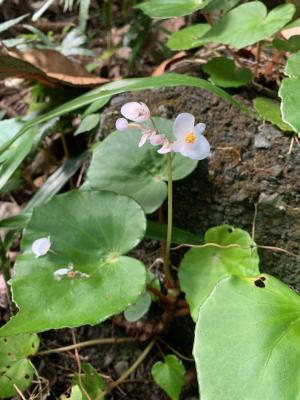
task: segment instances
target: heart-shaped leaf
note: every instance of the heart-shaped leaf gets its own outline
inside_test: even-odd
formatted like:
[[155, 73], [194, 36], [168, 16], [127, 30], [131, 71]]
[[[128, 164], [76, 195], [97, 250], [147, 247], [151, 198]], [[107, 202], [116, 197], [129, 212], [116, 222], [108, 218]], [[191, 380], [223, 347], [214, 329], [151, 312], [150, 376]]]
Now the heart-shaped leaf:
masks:
[[185, 368], [180, 359], [179, 359], [174, 355], [166, 355], [164, 362], [159, 361], [153, 365], [151, 372], [155, 382], [165, 391], [172, 400], [179, 400], [180, 393], [184, 383]]
[[240, 49], [268, 38], [280, 30], [285, 24], [291, 20], [295, 11], [295, 7], [291, 4], [281, 5], [271, 10], [268, 15], [266, 6], [261, 2], [257, 1], [253, 1], [239, 6], [230, 11], [207, 32], [198, 42], [202, 44], [212, 42], [227, 44]]
[[205, 33], [209, 31], [211, 25], [204, 23], [200, 24], [196, 24], [182, 29], [178, 31], [173, 33], [168, 40], [167, 45], [170, 49], [175, 50], [186, 50], [198, 47], [202, 44], [198, 44], [199, 40]]
[[37, 352], [39, 345], [39, 338], [35, 333], [30, 335], [20, 335], [0, 338], [0, 399], [5, 398], [12, 397], [17, 395], [14, 385], [16, 385], [18, 389], [22, 391], [27, 389], [31, 385], [34, 374], [34, 368], [30, 361], [26, 358]]
[[278, 101], [271, 99], [263, 97], [258, 97], [253, 100], [254, 107], [264, 120], [278, 126], [281, 130], [286, 131], [292, 131], [292, 128], [283, 121], [282, 118], [280, 108], [280, 104]]
[[281, 107], [282, 115], [284, 122], [285, 122], [292, 127], [294, 131], [300, 134], [300, 117], [299, 113], [300, 103], [300, 50], [291, 56], [286, 64], [285, 73], [290, 77], [283, 80], [279, 90], [279, 95], [282, 100]]
[[197, 324], [194, 347], [194, 356], [196, 361], [201, 400], [239, 400], [243, 399], [256, 400], [298, 400], [300, 395], [300, 297], [287, 286], [275, 278], [265, 274], [257, 277], [239, 277], [235, 276], [222, 280], [217, 286], [201, 308]]
[[[158, 147], [154, 147], [148, 143], [141, 148], [138, 145], [141, 135], [140, 131], [133, 129], [121, 132], [117, 131], [112, 133], [102, 142], [93, 149], [93, 155], [90, 167], [87, 173], [87, 180], [84, 186], [85, 189], [109, 190], [132, 197], [143, 207], [146, 213], [151, 213], [161, 206], [167, 194], [167, 162], [166, 157], [157, 153]], [[177, 152], [173, 158], [173, 179], [178, 180], [184, 178], [195, 169], [198, 162], [182, 156]], [[154, 118], [155, 124], [159, 131], [164, 134], [171, 135], [172, 129], [172, 121], [161, 118]]]
[[218, 86], [227, 88], [228, 87], [239, 87], [248, 83], [252, 80], [252, 75], [251, 71], [247, 68], [240, 68], [236, 67], [234, 61], [225, 57], [216, 57], [211, 60], [201, 68], [209, 75], [212, 82]]
[[239, 0], [213, 0], [205, 7], [205, 11], [207, 12], [220, 11], [224, 13], [231, 9], [241, 1]]
[[[259, 261], [255, 245], [248, 233], [240, 229], [232, 227], [228, 225], [222, 225], [208, 230], [205, 235], [205, 244], [209, 243], [217, 245], [191, 249], [185, 255], [180, 266], [179, 273], [180, 287], [185, 292], [187, 301], [190, 307], [192, 317], [196, 321], [198, 317], [199, 309], [218, 281], [229, 275], [255, 275], [259, 273], [258, 265]], [[228, 248], [217, 248], [218, 245], [224, 246], [228, 246]]]
[[198, 10], [203, 8], [212, 1], [210, 0], [163, 0], [165, 1], [157, 0], [148, 0], [135, 7], [141, 9], [144, 13], [148, 15], [152, 18], [168, 18], [182, 16], [190, 14]]
[[[146, 279], [145, 268], [138, 260], [121, 255], [132, 249], [143, 237], [146, 225], [144, 213], [138, 204], [132, 199], [109, 192], [76, 191], [55, 197], [46, 204], [35, 208], [22, 240], [22, 248], [23, 254], [18, 257], [15, 267], [15, 274], [12, 280], [13, 297], [19, 308], [19, 312], [0, 330], [1, 335], [31, 332], [38, 332], [54, 328], [73, 327], [85, 324], [96, 324], [113, 315], [121, 312], [135, 302], [144, 289]], [[51, 250], [43, 257], [35, 258], [31, 248], [33, 242], [37, 239], [50, 236]]]

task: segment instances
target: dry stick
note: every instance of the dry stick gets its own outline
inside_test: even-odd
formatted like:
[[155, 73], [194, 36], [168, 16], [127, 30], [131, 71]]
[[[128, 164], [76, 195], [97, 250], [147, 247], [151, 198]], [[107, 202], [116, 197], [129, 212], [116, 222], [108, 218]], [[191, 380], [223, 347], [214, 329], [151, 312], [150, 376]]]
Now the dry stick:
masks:
[[236, 244], [225, 245], [221, 245], [214, 243], [207, 243], [203, 245], [201, 245], [181, 244], [181, 245], [171, 248], [171, 250], [176, 250], [183, 247], [197, 248], [216, 247], [214, 248], [227, 249], [236, 248], [253, 250], [255, 247], [267, 250], [270, 250], [283, 253], [289, 255], [298, 259], [300, 259], [300, 255], [291, 252], [285, 249], [274, 246], [258, 245], [258, 244], [251, 246], [243, 246]]
[[[78, 378], [79, 386], [81, 390], [88, 399], [88, 400], [92, 400], [85, 388], [83, 387], [81, 375], [82, 372], [81, 367], [80, 359], [79, 355], [78, 348], [76, 348], [74, 349], [75, 357], [76, 361], [78, 370]], [[74, 345], [76, 345], [76, 339], [75, 334], [73, 329], [71, 329], [71, 333]]]
[[188, 357], [183, 355], [178, 351], [175, 349], [165, 341], [163, 339], [159, 338], [158, 337], [158, 341], [160, 341], [162, 343], [175, 354], [180, 358], [189, 362], [195, 362], [194, 358]]
[[25, 396], [24, 396], [16, 384], [13, 384], [13, 386], [16, 391], [22, 400], [26, 400]]
[[111, 384], [108, 386], [110, 386], [109, 390], [111, 391], [112, 390], [119, 385], [123, 383], [132, 372], [141, 364], [150, 352], [156, 341], [152, 340], [136, 360], [131, 366], [121, 377]]
[[34, 356], [41, 356], [56, 353], [66, 352], [72, 350], [96, 345], [109, 344], [115, 344], [131, 342], [136, 341], [136, 339], [126, 337], [128, 338], [110, 338], [94, 339], [87, 341], [82, 342], [67, 346], [61, 347], [55, 348], [57, 349], [52, 349], [41, 351], [35, 354]]
[[256, 224], [257, 215], [258, 209], [258, 205], [256, 202], [254, 205], [254, 215], [252, 225], [252, 240], [254, 241], [255, 236]]

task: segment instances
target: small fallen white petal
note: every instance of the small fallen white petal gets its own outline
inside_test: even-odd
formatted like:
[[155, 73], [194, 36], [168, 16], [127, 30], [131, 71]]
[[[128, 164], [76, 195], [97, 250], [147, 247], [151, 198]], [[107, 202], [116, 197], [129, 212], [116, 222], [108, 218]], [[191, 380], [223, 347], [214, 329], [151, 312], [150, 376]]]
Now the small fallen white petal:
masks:
[[33, 242], [31, 247], [32, 251], [35, 255], [36, 258], [46, 255], [50, 249], [51, 245], [50, 236], [47, 237], [38, 239]]
[[118, 118], [116, 121], [115, 125], [117, 130], [122, 131], [128, 129], [128, 125], [129, 125], [128, 121], [124, 118]]
[[149, 136], [147, 133], [144, 133], [141, 137], [140, 141], [139, 142], [138, 147], [142, 147], [147, 141]]

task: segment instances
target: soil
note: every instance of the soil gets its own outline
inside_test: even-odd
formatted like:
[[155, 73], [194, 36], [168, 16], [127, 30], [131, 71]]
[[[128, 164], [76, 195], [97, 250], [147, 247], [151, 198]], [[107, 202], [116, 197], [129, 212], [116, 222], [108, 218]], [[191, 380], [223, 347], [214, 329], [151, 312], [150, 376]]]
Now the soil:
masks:
[[[203, 235], [208, 228], [226, 223], [245, 229], [250, 233], [254, 230], [257, 244], [279, 247], [294, 253], [299, 253], [300, 233], [300, 183], [298, 178], [300, 174], [300, 148], [296, 142], [290, 152], [291, 138], [270, 124], [266, 124], [234, 108], [208, 92], [191, 88], [173, 88], [116, 96], [102, 114], [102, 122], [98, 137], [103, 137], [110, 132], [119, 113], [120, 106], [127, 101], [134, 100], [146, 102], [154, 115], [173, 118], [180, 112], [189, 112], [195, 115], [197, 121], [205, 122], [207, 126], [206, 134], [213, 148], [213, 155], [209, 161], [201, 161], [196, 169], [188, 178], [174, 184], [174, 222], [175, 226]], [[116, 379], [131, 365], [147, 345], [138, 339], [135, 343], [93, 347], [80, 350], [80, 355], [106, 376]], [[132, 381], [115, 390], [107, 399], [134, 399], [155, 400], [166, 399], [165, 395], [151, 380], [150, 371], [153, 363], [162, 358], [159, 349], [155, 347], [145, 361], [131, 377]], [[53, 390], [51, 398], [55, 399], [70, 386], [71, 378], [66, 382], [66, 375], [70, 375], [77, 369], [72, 352], [42, 357], [38, 363], [40, 375], [48, 379]], [[261, 272], [267, 272], [281, 279], [300, 293], [299, 259], [281, 252], [259, 249]], [[166, 339], [170, 345], [186, 356], [191, 357], [193, 334], [193, 324], [189, 318], [175, 318]], [[118, 326], [114, 318], [98, 326], [91, 327], [87, 326], [75, 330], [77, 342], [101, 337], [117, 337], [128, 336], [128, 332]], [[135, 254], [143, 260], [148, 267], [160, 255], [158, 243], [148, 240], [138, 247]], [[43, 347], [53, 347], [53, 343], [63, 345], [72, 343], [69, 329], [42, 334]], [[190, 372], [190, 383], [181, 398], [187, 400], [198, 400], [198, 391], [192, 363], [186, 362], [186, 366]], [[250, 100], [240, 92], [238, 98], [250, 106]], [[147, 317], [148, 322], [161, 309], [155, 304], [156, 309]], [[172, 352], [163, 345], [161, 346], [165, 354]], [[178, 255], [173, 258], [174, 265], [178, 265]]]

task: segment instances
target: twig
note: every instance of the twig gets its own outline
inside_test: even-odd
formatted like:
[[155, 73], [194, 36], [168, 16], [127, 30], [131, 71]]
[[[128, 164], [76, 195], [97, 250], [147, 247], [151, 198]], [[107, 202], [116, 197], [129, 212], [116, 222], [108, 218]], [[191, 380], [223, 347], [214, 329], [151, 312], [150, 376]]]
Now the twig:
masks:
[[252, 239], [254, 242], [255, 235], [256, 225], [257, 213], [258, 209], [258, 205], [256, 202], [254, 205], [254, 215], [252, 225]]
[[144, 360], [150, 352], [156, 341], [152, 340], [136, 360], [130, 367], [121, 377], [111, 384], [108, 386], [110, 386], [109, 390], [112, 390], [119, 385], [123, 383], [132, 372], [136, 370], [136, 369]]
[[254, 81], [257, 78], [259, 65], [260, 61], [261, 51], [261, 42], [258, 42], [256, 48], [256, 62], [254, 67], [253, 76]]
[[24, 396], [16, 384], [13, 384], [13, 386], [16, 391], [22, 400], [26, 400], [25, 396]]
[[[74, 348], [75, 357], [77, 365], [78, 371], [78, 380], [79, 386], [84, 395], [89, 399], [87, 400], [92, 400], [88, 393], [84, 387], [82, 383], [82, 379], [81, 375], [82, 371], [81, 368], [81, 364], [79, 354], [77, 346], [76, 348]], [[73, 329], [71, 329], [71, 333], [74, 346], [75, 345], [77, 344], [75, 334]]]
[[274, 246], [270, 246], [264, 245], [253, 244], [253, 246], [242, 246], [238, 244], [222, 245], [221, 245], [214, 243], [205, 243], [207, 244], [200, 245], [182, 244], [175, 247], [171, 248], [171, 250], [176, 250], [180, 248], [186, 247], [193, 248], [200, 248], [213, 247], [223, 249], [229, 249], [236, 248], [253, 250], [255, 247], [267, 250], [270, 250], [283, 253], [289, 255], [298, 259], [300, 259], [300, 255], [298, 254], [293, 253], [285, 249]]
[[99, 339], [94, 339], [87, 341], [77, 343], [72, 345], [50, 349], [38, 352], [33, 356], [41, 356], [56, 353], [66, 352], [77, 348], [77, 349], [96, 345], [113, 344], [125, 343], [130, 342], [136, 341], [136, 339], [132, 338], [103, 338]]
[[189, 362], [195, 362], [194, 358], [188, 357], [183, 355], [162, 339], [160, 338], [157, 339], [162, 343], [175, 354], [180, 358]]

